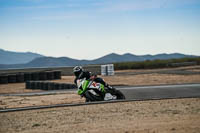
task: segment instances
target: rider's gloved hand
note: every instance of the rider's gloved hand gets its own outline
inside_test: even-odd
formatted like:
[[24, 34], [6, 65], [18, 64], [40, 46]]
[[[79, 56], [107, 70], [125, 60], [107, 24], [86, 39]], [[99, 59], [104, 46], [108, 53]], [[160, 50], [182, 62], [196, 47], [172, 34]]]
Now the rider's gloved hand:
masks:
[[84, 94], [80, 94], [81, 98], [84, 97]]
[[90, 78], [90, 80], [96, 80], [94, 79], [98, 76], [96, 75], [92, 75]]

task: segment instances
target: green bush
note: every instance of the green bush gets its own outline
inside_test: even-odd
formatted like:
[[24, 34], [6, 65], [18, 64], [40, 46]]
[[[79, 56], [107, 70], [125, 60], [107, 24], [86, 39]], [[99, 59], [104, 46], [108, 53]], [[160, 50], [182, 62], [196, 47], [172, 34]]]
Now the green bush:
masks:
[[173, 67], [177, 67], [173, 65], [173, 63], [177, 63], [192, 62], [196, 62], [197, 65], [200, 65], [200, 57], [196, 57], [194, 58], [186, 58], [176, 59], [160, 60], [150, 60], [152, 61], [148, 60], [139, 62], [128, 62], [114, 63], [115, 69], [116, 70], [135, 69], [151, 69], [162, 68]]

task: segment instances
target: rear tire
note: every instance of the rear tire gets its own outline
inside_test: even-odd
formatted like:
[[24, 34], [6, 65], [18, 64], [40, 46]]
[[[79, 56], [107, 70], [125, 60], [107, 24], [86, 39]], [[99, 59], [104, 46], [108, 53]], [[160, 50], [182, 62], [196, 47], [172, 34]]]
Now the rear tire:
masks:
[[116, 90], [115, 94], [117, 97], [117, 99], [125, 99], [125, 97], [123, 93], [121, 91], [117, 90]]
[[116, 96], [118, 100], [119, 99], [125, 99], [125, 97], [123, 93], [119, 90], [117, 90], [114, 88], [107, 90], [108, 93], [112, 93], [111, 94]]

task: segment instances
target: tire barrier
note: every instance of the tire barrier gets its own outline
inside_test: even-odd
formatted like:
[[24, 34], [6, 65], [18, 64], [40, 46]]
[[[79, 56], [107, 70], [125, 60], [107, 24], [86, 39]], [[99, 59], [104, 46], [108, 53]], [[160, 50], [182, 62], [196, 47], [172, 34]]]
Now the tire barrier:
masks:
[[54, 71], [54, 79], [61, 79], [61, 71]]
[[52, 82], [38, 81], [27, 81], [26, 84], [26, 89], [34, 89], [49, 90], [58, 90], [69, 89], [73, 89], [77, 88], [75, 84], [59, 83]]
[[39, 80], [47, 80], [47, 76], [46, 72], [39, 72]]
[[36, 89], [41, 89], [41, 84], [42, 84], [39, 80], [36, 84]]
[[16, 82], [19, 83], [23, 83], [24, 81], [24, 74], [22, 73], [20, 73], [16, 75]]
[[61, 90], [61, 86], [62, 87], [59, 83], [54, 83], [54, 86], [55, 90]]
[[8, 82], [8, 76], [6, 75], [0, 75], [0, 84], [7, 84]]
[[16, 83], [16, 74], [10, 74], [12, 75], [8, 75], [8, 83]]
[[39, 73], [37, 72], [33, 72], [35, 73], [31, 73], [31, 80], [35, 81], [39, 80]]
[[[37, 81], [52, 80], [61, 79], [61, 71], [45, 71], [41, 72], [32, 72], [24, 73], [8, 74], [4, 74], [0, 75], [0, 84], [15, 83], [21, 83], [29, 81]], [[45, 85], [40, 85], [42, 86], [41, 88]]]
[[31, 73], [24, 73], [24, 81], [27, 82], [25, 81], [29, 81], [33, 78], [31, 78]]
[[27, 81], [25, 85], [26, 87], [26, 89], [31, 89], [31, 82], [29, 81]]
[[42, 90], [48, 90], [48, 82], [44, 82], [44, 89]]
[[46, 90], [54, 90], [54, 84], [55, 83], [51, 82], [49, 83], [48, 84], [48, 89]]
[[54, 78], [54, 72], [52, 71], [48, 71], [46, 72], [47, 76], [47, 80], [53, 80]]
[[30, 89], [37, 89], [36, 84], [36, 82], [32, 82], [34, 81], [30, 82]]

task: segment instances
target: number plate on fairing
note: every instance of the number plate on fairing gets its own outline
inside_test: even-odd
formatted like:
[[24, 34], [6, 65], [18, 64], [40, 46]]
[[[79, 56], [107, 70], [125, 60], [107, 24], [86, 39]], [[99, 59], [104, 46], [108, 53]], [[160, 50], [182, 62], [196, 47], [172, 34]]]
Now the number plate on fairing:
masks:
[[92, 82], [92, 83], [89, 88], [90, 88], [98, 89], [99, 91], [100, 87], [101, 84], [100, 83]]

